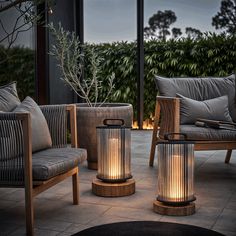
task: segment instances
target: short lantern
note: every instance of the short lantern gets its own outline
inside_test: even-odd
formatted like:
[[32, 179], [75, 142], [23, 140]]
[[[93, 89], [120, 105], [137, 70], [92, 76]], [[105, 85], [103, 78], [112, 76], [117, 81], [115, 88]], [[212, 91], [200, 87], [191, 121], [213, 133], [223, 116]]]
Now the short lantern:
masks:
[[[157, 199], [154, 203], [154, 211], [161, 214], [168, 215], [190, 215], [195, 213], [195, 204], [192, 202], [196, 199], [194, 195], [194, 142], [190, 141], [187, 141], [187, 136], [184, 134], [180, 134], [172, 133], [164, 135], [166, 140], [162, 142], [158, 142], [158, 172], [157, 195]], [[173, 136], [181, 136], [185, 139], [169, 139]]]
[[103, 196], [124, 196], [129, 195], [134, 193], [135, 189], [135, 183], [132, 178], [131, 171], [131, 127], [124, 127], [124, 120], [120, 119], [105, 119], [102, 126], [97, 127], [97, 141], [98, 163], [98, 170], [97, 179], [94, 180], [92, 184], [92, 190], [96, 195]]

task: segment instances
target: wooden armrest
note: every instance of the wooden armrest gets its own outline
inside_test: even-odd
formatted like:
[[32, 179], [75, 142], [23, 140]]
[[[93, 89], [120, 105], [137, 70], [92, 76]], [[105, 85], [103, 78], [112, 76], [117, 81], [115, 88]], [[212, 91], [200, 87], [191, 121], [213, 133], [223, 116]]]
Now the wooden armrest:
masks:
[[[159, 139], [163, 139], [165, 134], [168, 133], [179, 133], [180, 116], [179, 112], [180, 106], [180, 102], [179, 98], [171, 97], [157, 96], [156, 101], [153, 132], [152, 136], [152, 140], [150, 153], [149, 166], [153, 166], [155, 152], [157, 143]], [[159, 135], [158, 132], [158, 126], [160, 122], [160, 126]]]
[[76, 148], [78, 143], [77, 136], [77, 126], [76, 109], [76, 105], [74, 104], [68, 104], [70, 105], [66, 105], [66, 108], [69, 113], [70, 124], [71, 138], [71, 146]]
[[161, 117], [160, 126], [159, 137], [162, 138], [164, 137], [164, 134], [169, 133], [179, 133], [180, 129], [180, 99], [175, 97], [169, 97], [157, 96], [156, 101], [156, 102], [160, 108]]

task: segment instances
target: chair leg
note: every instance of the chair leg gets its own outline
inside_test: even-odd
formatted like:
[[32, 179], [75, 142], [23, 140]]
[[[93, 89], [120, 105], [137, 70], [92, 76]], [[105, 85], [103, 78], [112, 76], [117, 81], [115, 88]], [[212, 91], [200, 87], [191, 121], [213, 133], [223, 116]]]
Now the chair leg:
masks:
[[26, 222], [26, 232], [27, 236], [33, 236], [34, 234], [34, 214], [33, 201], [32, 188], [25, 188], [25, 204]]
[[156, 102], [155, 112], [154, 123], [153, 131], [152, 136], [152, 140], [150, 154], [149, 162], [149, 166], [153, 166], [155, 154], [157, 139], [158, 126], [160, 115], [160, 105]]
[[72, 174], [72, 179], [73, 195], [73, 203], [74, 205], [78, 205], [79, 203], [79, 174], [78, 176], [79, 171], [77, 167], [77, 171], [73, 176]]
[[230, 161], [231, 156], [232, 152], [232, 149], [231, 149], [227, 150], [227, 151], [225, 159], [225, 163], [227, 163], [227, 165]]

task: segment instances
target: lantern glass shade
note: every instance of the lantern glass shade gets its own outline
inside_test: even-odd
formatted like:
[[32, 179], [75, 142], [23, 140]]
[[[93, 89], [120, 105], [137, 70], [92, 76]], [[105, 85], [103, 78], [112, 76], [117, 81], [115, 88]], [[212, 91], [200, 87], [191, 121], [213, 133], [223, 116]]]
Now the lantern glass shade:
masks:
[[194, 191], [194, 143], [187, 141], [171, 141], [158, 144], [158, 169], [157, 200], [167, 204], [176, 205], [183, 205], [195, 200]]
[[130, 129], [123, 126], [103, 126], [101, 127], [97, 127], [97, 131], [98, 165], [98, 171], [97, 178], [105, 182], [123, 182], [130, 178], [132, 178], [130, 166], [131, 166], [131, 133]]

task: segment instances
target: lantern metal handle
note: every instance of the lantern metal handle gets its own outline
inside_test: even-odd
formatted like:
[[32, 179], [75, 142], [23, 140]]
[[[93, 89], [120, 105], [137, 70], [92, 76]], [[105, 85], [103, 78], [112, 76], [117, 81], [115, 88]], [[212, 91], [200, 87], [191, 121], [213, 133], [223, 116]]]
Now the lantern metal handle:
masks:
[[179, 139], [170, 138], [170, 136], [178, 135], [179, 137], [182, 136], [183, 136], [185, 141], [187, 140], [187, 135], [184, 133], [168, 133], [164, 135], [164, 139], [170, 141], [178, 140]]
[[[105, 119], [103, 120], [103, 124], [107, 126], [123, 126], [125, 122], [124, 121], [123, 119], [114, 119], [116, 118], [112, 119], [113, 118], [109, 119]], [[121, 123], [115, 124], [114, 123], [114, 122], [113, 123], [109, 123], [109, 121], [113, 121], [117, 121]]]

